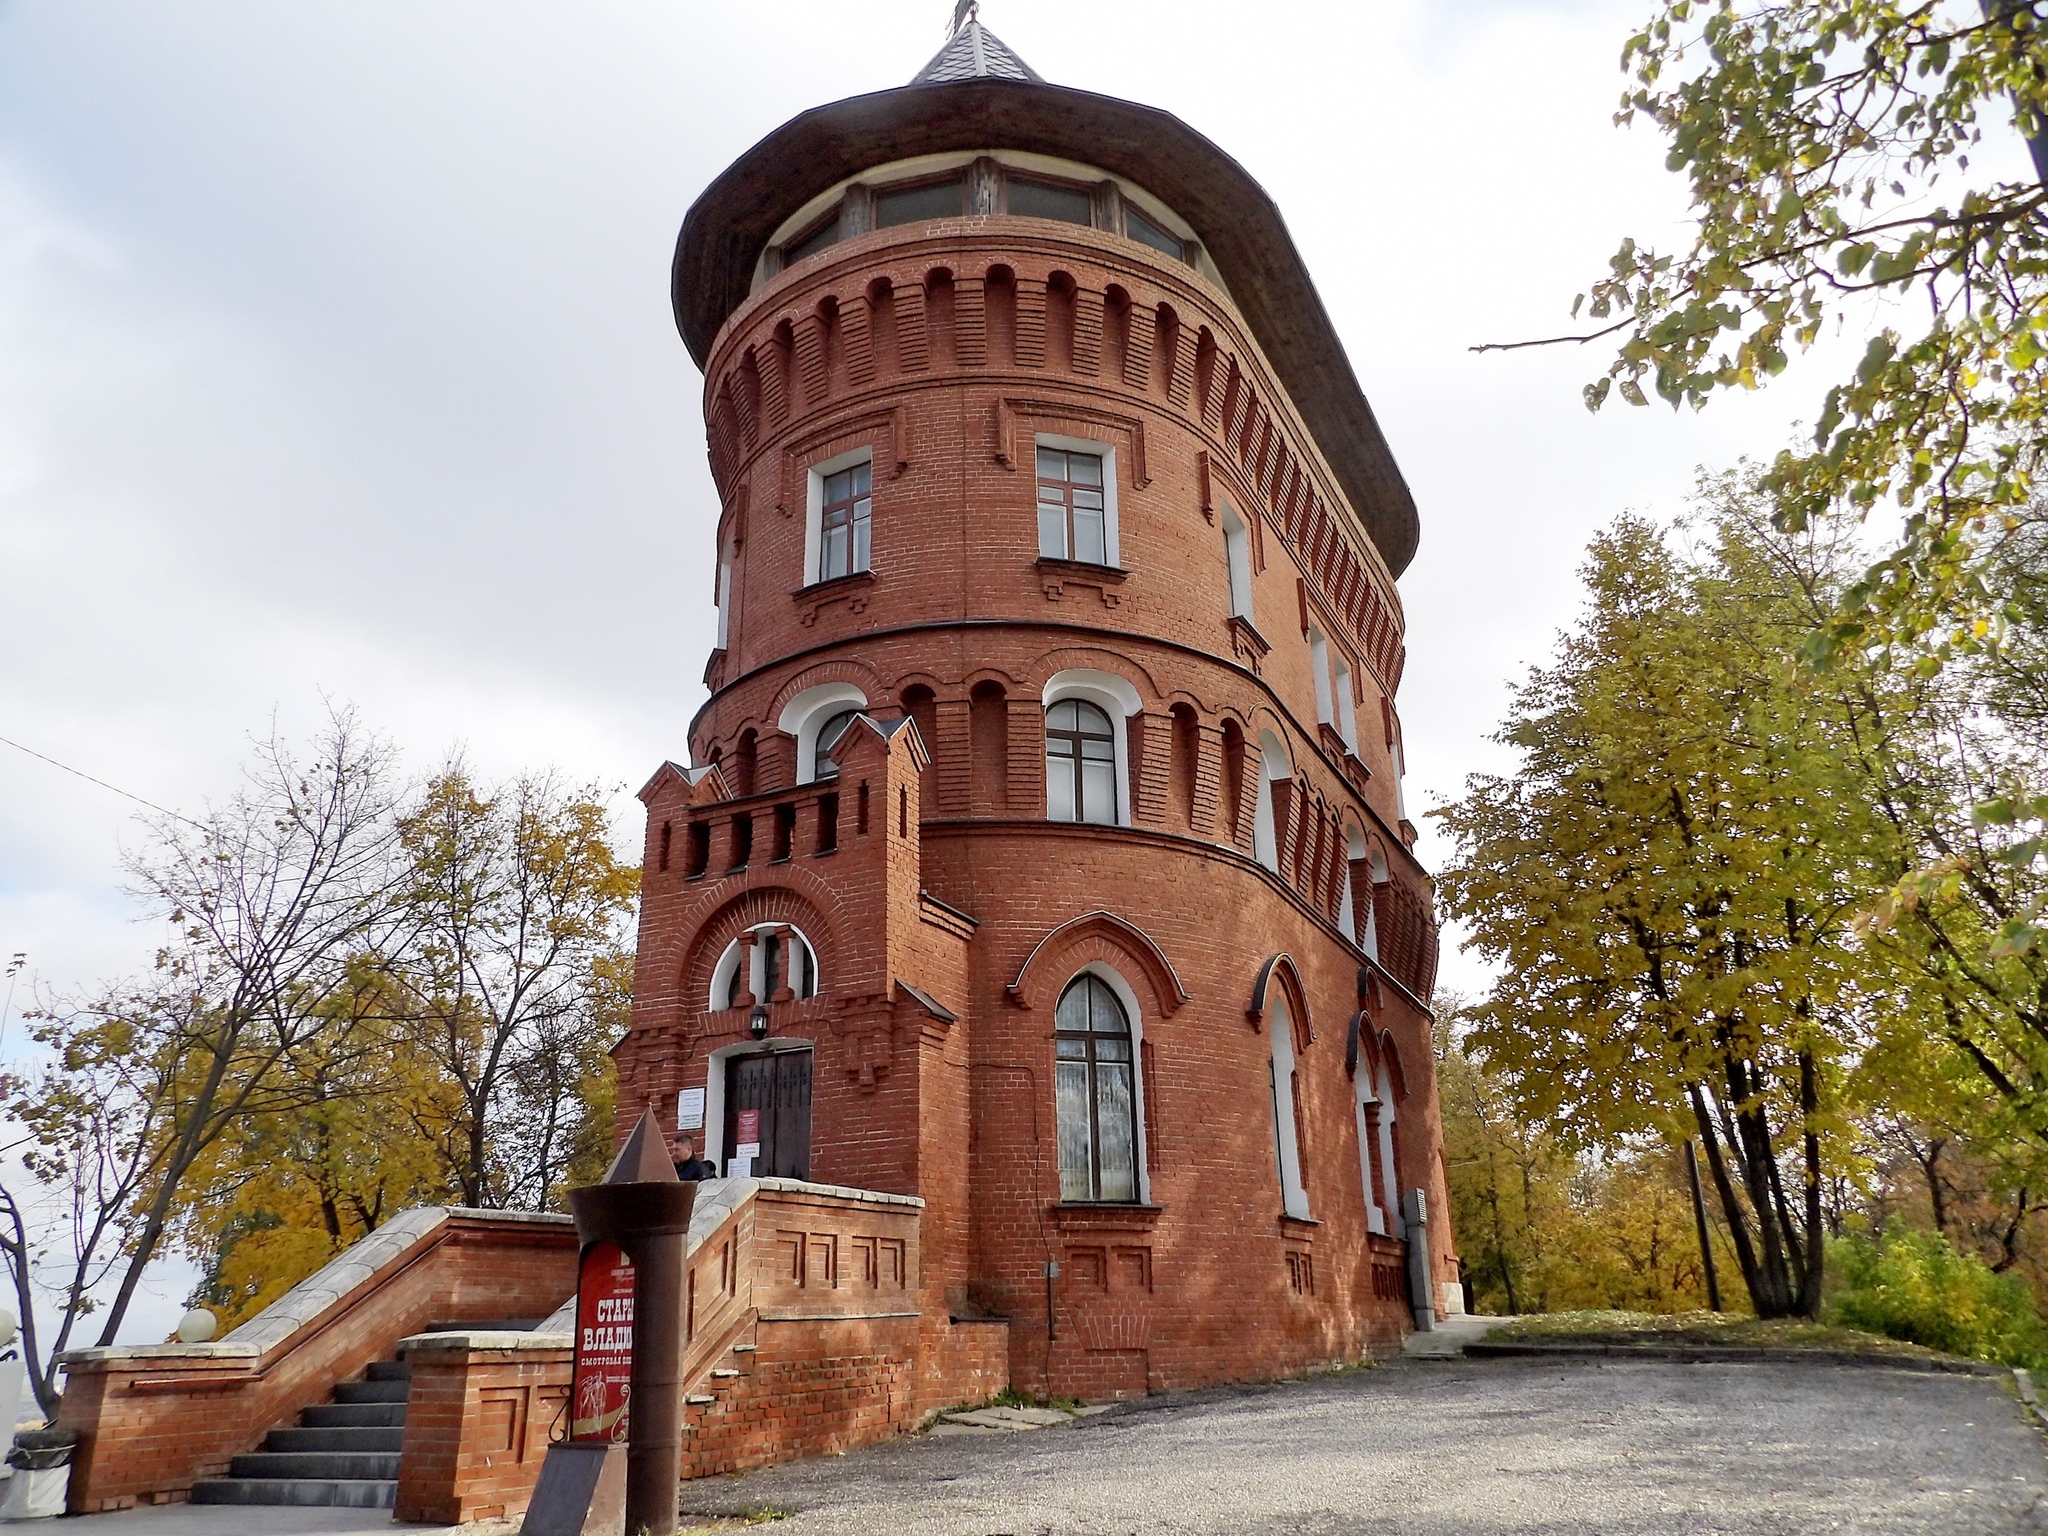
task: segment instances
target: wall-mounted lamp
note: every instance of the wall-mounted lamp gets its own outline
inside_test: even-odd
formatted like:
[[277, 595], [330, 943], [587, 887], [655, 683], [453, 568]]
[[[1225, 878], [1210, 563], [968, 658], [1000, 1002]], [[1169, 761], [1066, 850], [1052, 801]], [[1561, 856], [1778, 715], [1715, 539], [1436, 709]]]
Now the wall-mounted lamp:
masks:
[[764, 1006], [757, 1006], [750, 1016], [749, 1027], [751, 1035], [756, 1040], [765, 1039], [769, 1025], [769, 1012]]

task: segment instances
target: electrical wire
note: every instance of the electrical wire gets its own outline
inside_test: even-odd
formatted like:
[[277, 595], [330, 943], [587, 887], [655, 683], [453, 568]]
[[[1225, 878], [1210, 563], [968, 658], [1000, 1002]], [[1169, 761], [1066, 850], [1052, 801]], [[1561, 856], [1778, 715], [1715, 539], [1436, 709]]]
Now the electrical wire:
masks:
[[45, 755], [1, 735], [0, 742], [61, 770], [146, 807], [156, 812], [202, 831], [207, 830], [204, 825], [121, 788]]

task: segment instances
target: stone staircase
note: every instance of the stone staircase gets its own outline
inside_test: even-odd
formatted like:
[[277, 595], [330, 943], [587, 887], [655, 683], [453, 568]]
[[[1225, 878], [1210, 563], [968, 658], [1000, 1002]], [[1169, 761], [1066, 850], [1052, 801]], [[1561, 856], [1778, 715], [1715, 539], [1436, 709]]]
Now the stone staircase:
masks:
[[371, 1363], [363, 1381], [337, 1383], [330, 1403], [309, 1406], [300, 1411], [298, 1426], [270, 1429], [262, 1450], [233, 1456], [227, 1477], [197, 1480], [190, 1501], [200, 1504], [324, 1506], [387, 1509], [394, 1506], [409, 1391], [410, 1366], [394, 1361]]

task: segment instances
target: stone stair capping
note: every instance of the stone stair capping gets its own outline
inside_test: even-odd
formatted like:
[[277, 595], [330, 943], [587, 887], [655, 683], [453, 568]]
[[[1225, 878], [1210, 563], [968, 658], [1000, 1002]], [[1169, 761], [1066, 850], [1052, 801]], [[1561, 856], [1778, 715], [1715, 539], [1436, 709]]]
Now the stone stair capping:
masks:
[[[69, 1488], [69, 1513], [90, 1513], [185, 1500], [199, 1482], [296, 1483], [308, 1464], [247, 1461], [269, 1455], [398, 1454], [403, 1441], [406, 1383], [391, 1356], [399, 1339], [473, 1318], [530, 1319], [551, 1307], [575, 1280], [574, 1226], [565, 1215], [434, 1206], [401, 1212], [218, 1341], [72, 1350], [62, 1358], [68, 1377], [58, 1422], [81, 1437]], [[351, 1484], [389, 1483], [391, 1476], [322, 1478]]]
[[373, 1362], [362, 1381], [336, 1384], [333, 1402], [302, 1408], [298, 1427], [271, 1429], [262, 1450], [233, 1456], [227, 1477], [202, 1479], [193, 1484], [191, 1502], [214, 1505], [289, 1505], [387, 1509], [394, 1507], [412, 1370], [402, 1362]]

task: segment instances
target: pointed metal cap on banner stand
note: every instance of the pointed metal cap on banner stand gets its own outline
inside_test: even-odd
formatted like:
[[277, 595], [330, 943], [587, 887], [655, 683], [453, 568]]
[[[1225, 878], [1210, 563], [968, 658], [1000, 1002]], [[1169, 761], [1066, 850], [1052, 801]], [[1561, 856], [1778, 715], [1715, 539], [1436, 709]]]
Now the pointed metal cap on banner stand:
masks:
[[651, 1107], [648, 1107], [610, 1166], [602, 1182], [607, 1185], [629, 1183], [680, 1183], [662, 1131]]

